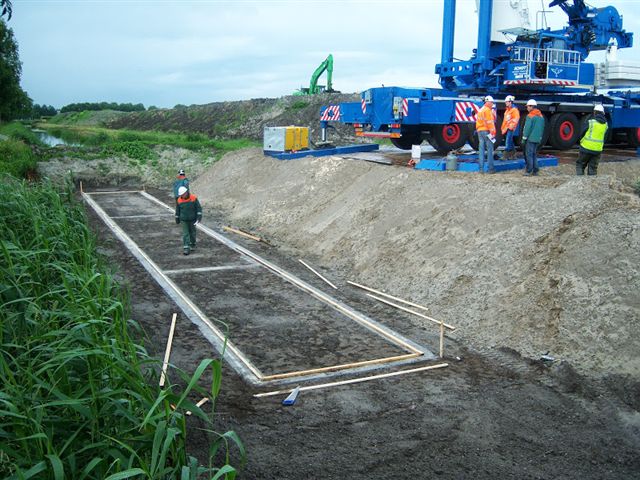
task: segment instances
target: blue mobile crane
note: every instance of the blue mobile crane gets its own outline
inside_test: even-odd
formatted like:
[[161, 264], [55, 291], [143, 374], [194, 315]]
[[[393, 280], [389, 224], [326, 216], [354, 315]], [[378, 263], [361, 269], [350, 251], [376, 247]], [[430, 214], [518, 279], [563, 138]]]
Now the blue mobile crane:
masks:
[[[636, 70], [627, 70], [614, 60], [610, 69], [584, 61], [591, 52], [601, 50], [612, 52], [633, 46], [633, 34], [622, 29], [622, 17], [614, 7], [595, 8], [587, 5], [583, 0], [552, 0], [548, 7], [560, 7], [568, 16], [568, 25], [558, 30], [516, 27], [500, 30], [502, 39], [492, 39], [493, 0], [478, 0], [478, 40], [471, 59], [464, 61], [454, 59], [456, 0], [444, 0], [443, 27], [441, 61], [435, 68], [441, 88], [376, 87], [361, 92], [361, 101], [321, 107], [320, 115], [323, 141], [331, 121], [353, 125], [357, 136], [389, 139], [398, 148], [407, 149], [426, 140], [441, 154], [456, 149], [468, 143], [477, 149], [477, 137], [473, 136], [475, 115], [482, 105], [484, 96], [490, 94], [497, 98], [498, 126], [505, 106], [497, 96], [513, 95], [522, 100], [534, 98], [547, 120], [543, 143], [558, 149], [569, 149], [578, 142], [582, 128], [596, 104], [603, 104], [609, 122], [610, 140], [623, 140], [635, 147], [640, 146], [640, 94], [627, 88], [640, 85], [640, 64], [635, 65]], [[619, 87], [628, 89], [598, 94], [596, 88], [606, 76]]]

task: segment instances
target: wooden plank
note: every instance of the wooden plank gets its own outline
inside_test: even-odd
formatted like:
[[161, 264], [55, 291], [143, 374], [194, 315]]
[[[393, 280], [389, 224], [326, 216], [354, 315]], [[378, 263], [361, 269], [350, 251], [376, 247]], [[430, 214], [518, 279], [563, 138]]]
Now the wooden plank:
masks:
[[[404, 307], [384, 299], [371, 294], [366, 294], [366, 295], [379, 301], [399, 309], [439, 324], [441, 323], [441, 321]], [[442, 323], [445, 327], [451, 330], [455, 330], [457, 328], [445, 323]]]
[[[423, 371], [447, 367], [448, 363], [443, 363], [429, 366], [400, 371], [353, 379], [310, 386], [304, 387], [300, 387], [299, 392], [325, 388], [369, 381], [382, 378], [386, 378], [401, 375]], [[284, 390], [274, 391], [256, 394], [252, 396], [259, 398], [277, 395], [282, 395], [291, 393], [294, 389]]]
[[169, 335], [167, 342], [165, 353], [159, 385], [160, 387], [164, 386], [166, 379], [166, 373], [170, 356], [171, 349], [175, 328], [176, 321], [177, 317], [177, 313], [174, 313], [172, 318]]
[[222, 226], [223, 230], [232, 232], [250, 239], [252, 239], [256, 241], [261, 242], [262, 240], [261, 238], [248, 233], [228, 226]]
[[305, 376], [315, 374], [341, 370], [391, 362], [405, 360], [418, 357], [424, 354], [420, 352], [391, 357], [387, 357], [376, 359], [331, 366], [299, 371], [263, 376], [262, 381], [281, 379], [300, 376]]
[[333, 288], [336, 289], [338, 288], [332, 283], [315, 270], [301, 259], [298, 259], [301, 263], [315, 274], [321, 279]]
[[396, 297], [374, 289], [357, 283], [350, 281], [346, 282], [357, 287], [385, 297], [409, 305], [423, 310], [428, 311], [428, 308], [412, 302]]

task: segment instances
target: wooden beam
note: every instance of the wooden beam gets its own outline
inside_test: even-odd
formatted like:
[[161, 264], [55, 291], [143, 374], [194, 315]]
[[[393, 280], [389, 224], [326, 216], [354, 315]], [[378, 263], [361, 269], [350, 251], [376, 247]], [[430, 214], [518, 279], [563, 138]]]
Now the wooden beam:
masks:
[[[366, 294], [366, 295], [379, 301], [399, 309], [439, 324], [441, 323], [441, 321], [404, 307], [393, 303], [384, 299], [371, 294]], [[455, 330], [456, 327], [443, 323], [444, 326], [451, 330]]]
[[332, 283], [315, 270], [301, 259], [298, 259], [301, 263], [315, 274], [321, 279], [333, 288], [336, 289], [338, 288]]
[[418, 304], [399, 298], [371, 288], [351, 281], [346, 282], [357, 287], [391, 299], [423, 310], [428, 311], [428, 308]]
[[[446, 363], [433, 365], [383, 374], [347, 380], [316, 385], [304, 387], [300, 387], [300, 392], [337, 386], [362, 382], [412, 373], [429, 370], [443, 368], [449, 365]], [[282, 395], [291, 393], [294, 389], [283, 390], [254, 394], [254, 397], [259, 398], [277, 395]]]

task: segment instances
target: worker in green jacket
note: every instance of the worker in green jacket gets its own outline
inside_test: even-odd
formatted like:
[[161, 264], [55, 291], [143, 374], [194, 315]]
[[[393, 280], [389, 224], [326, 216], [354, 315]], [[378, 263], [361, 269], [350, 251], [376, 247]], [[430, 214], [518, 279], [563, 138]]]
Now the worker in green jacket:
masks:
[[593, 117], [588, 122], [586, 126], [586, 131], [580, 142], [579, 156], [576, 161], [576, 175], [584, 175], [585, 168], [588, 166], [588, 175], [597, 175], [597, 170], [604, 144], [604, 140], [607, 132], [608, 126], [604, 113], [604, 109], [603, 105], [599, 104], [594, 107]]
[[176, 224], [182, 224], [183, 252], [184, 255], [189, 255], [191, 250], [196, 249], [196, 225], [202, 220], [202, 209], [199, 201], [195, 195], [191, 194], [185, 186], [181, 186], [178, 190], [179, 195], [176, 206], [175, 217]]
[[524, 176], [534, 175], [538, 175], [537, 151], [542, 140], [545, 126], [545, 121], [544, 117], [538, 108], [536, 100], [529, 99], [526, 106], [528, 112], [523, 130], [522, 141], [524, 145], [526, 165]]
[[178, 192], [179, 188], [184, 186], [189, 190], [189, 181], [183, 169], [180, 169], [178, 173], [177, 177], [173, 185], [173, 195], [176, 201], [177, 206], [177, 200], [180, 195]]

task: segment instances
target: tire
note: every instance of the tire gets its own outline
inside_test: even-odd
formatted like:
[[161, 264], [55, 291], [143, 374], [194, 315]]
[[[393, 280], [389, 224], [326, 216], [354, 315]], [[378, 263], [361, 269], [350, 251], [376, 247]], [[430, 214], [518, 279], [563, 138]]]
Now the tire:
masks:
[[565, 112], [552, 115], [549, 125], [549, 144], [554, 148], [560, 150], [566, 150], [570, 148], [579, 140], [580, 134], [580, 123], [577, 118], [573, 113], [567, 113]]
[[477, 133], [476, 133], [474, 124], [469, 124], [468, 127], [468, 135], [467, 142], [472, 149], [476, 151], [479, 149], [479, 141]]
[[635, 148], [640, 147], [640, 128], [630, 128], [626, 129], [627, 138], [627, 142], [630, 146]]
[[411, 150], [412, 145], [421, 145], [423, 140], [420, 132], [411, 132], [409, 133], [402, 133], [402, 136], [398, 138], [390, 138], [391, 143], [397, 148], [404, 150]]
[[430, 128], [429, 143], [440, 153], [445, 154], [453, 150], [458, 149], [467, 143], [468, 137], [468, 130], [464, 124], [453, 123], [445, 125], [431, 125]]

